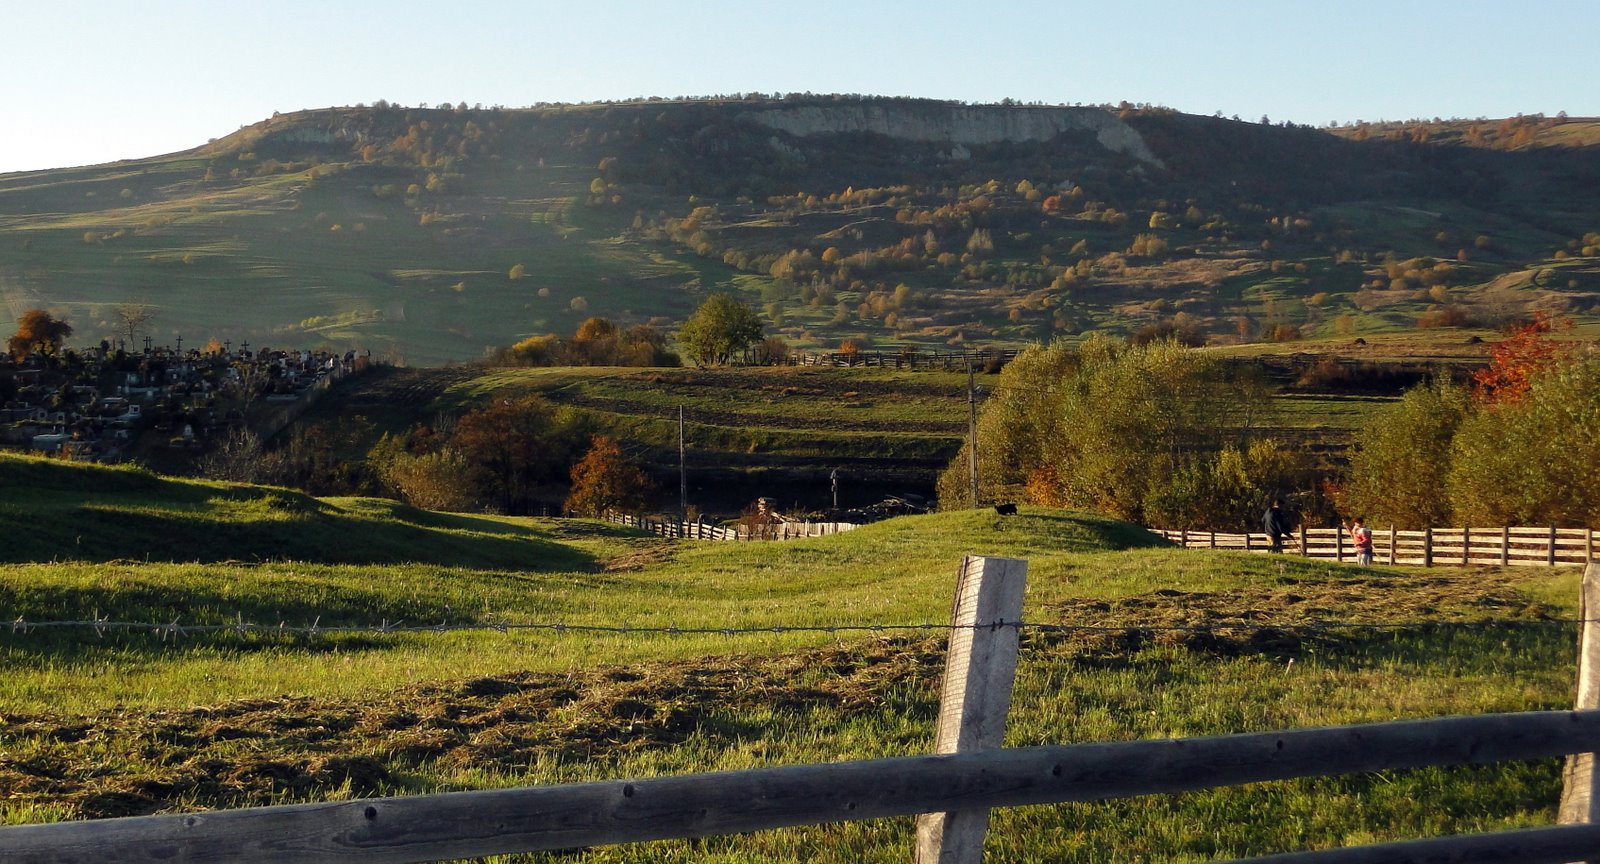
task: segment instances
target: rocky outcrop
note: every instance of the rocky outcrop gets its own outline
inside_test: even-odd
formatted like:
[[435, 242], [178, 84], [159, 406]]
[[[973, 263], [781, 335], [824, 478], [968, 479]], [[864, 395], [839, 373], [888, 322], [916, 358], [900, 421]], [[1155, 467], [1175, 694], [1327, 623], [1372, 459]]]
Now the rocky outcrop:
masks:
[[853, 105], [786, 107], [752, 112], [745, 116], [757, 123], [799, 137], [829, 133], [870, 132], [904, 140], [972, 145], [1005, 142], [1044, 142], [1073, 129], [1092, 132], [1103, 147], [1161, 168], [1163, 163], [1151, 152], [1138, 132], [1105, 110], [1088, 108], [1009, 106], [908, 105], [857, 104]]

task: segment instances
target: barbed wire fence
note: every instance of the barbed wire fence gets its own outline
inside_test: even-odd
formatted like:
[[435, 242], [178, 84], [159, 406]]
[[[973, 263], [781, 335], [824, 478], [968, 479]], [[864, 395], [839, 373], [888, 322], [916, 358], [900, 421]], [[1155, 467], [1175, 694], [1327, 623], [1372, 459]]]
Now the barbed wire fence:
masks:
[[1260, 622], [1187, 624], [1131, 622], [1111, 624], [1073, 624], [1027, 621], [997, 621], [986, 624], [964, 625], [948, 623], [868, 623], [808, 625], [689, 626], [551, 622], [447, 622], [416, 624], [384, 619], [376, 624], [322, 624], [320, 615], [308, 624], [292, 625], [283, 620], [275, 624], [250, 623], [239, 616], [231, 623], [183, 623], [179, 617], [166, 622], [116, 620], [94, 614], [92, 618], [75, 620], [30, 620], [19, 616], [0, 626], [0, 635], [23, 636], [52, 632], [91, 631], [100, 639], [110, 634], [147, 634], [163, 641], [204, 635], [333, 637], [343, 635], [387, 636], [462, 633], [546, 632], [559, 635], [597, 634], [647, 636], [815, 634], [947, 634], [956, 630], [993, 631], [1005, 629], [1044, 634], [1124, 634], [1128, 633], [1229, 634], [1274, 633], [1296, 635], [1325, 635], [1342, 632], [1399, 632], [1437, 628], [1575, 627], [1587, 623], [1600, 623], [1600, 618], [1558, 617], [1479, 619], [1413, 619], [1404, 621], [1370, 622], [1316, 620], [1287, 623]]

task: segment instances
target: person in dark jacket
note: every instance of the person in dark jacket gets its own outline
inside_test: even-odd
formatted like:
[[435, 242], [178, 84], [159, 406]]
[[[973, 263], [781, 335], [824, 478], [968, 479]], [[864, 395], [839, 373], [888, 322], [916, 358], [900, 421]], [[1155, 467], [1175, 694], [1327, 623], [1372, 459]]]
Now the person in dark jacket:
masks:
[[1283, 540], [1290, 530], [1288, 517], [1282, 507], [1283, 503], [1281, 499], [1275, 497], [1263, 517], [1263, 530], [1268, 536], [1270, 543], [1270, 551], [1274, 553], [1281, 553]]

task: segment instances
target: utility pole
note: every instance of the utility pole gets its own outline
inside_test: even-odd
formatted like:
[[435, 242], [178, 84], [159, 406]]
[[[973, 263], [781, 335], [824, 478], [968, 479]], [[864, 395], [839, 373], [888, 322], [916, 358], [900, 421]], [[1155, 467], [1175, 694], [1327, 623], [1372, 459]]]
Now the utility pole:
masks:
[[679, 441], [680, 504], [680, 523], [687, 521], [687, 495], [685, 457], [685, 432], [684, 409], [680, 404], [679, 413], [678, 435]]
[[973, 507], [979, 507], [979, 482], [977, 429], [976, 422], [976, 394], [973, 365], [969, 360], [968, 364], [969, 437], [968, 443], [969, 455], [969, 481]]

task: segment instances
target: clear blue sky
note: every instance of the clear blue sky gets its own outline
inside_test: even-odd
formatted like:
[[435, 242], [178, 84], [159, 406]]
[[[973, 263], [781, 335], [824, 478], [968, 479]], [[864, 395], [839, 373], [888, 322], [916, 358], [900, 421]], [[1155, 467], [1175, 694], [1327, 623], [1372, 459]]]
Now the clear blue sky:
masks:
[[1125, 0], [1014, 2], [919, 0], [639, 2], [592, 0], [564, 3], [504, 0], [275, 0], [265, 3], [182, 0], [0, 0], [0, 172], [86, 164], [185, 150], [282, 111], [387, 100], [406, 105], [466, 102], [515, 107], [532, 103], [744, 92], [845, 92], [990, 102], [1006, 97], [1050, 103], [1148, 102], [1188, 112], [1311, 123], [1427, 117], [1506, 117], [1520, 112], [1600, 116], [1600, 53], [1592, 44], [1597, 6], [1587, 0], [1387, 0], [1240, 2]]

